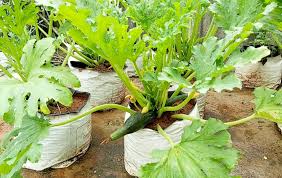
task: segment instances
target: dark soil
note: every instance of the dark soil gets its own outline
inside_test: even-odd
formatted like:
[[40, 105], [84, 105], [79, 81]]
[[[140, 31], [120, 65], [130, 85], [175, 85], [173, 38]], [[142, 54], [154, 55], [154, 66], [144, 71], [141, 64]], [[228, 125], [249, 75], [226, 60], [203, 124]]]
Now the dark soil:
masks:
[[94, 70], [101, 73], [113, 72], [113, 69], [109, 63], [105, 63], [101, 64], [98, 66], [96, 66], [95, 65]]
[[162, 116], [162, 117], [154, 119], [153, 122], [152, 122], [145, 127], [153, 130], [157, 130], [157, 125], [160, 125], [162, 129], [166, 129], [168, 127], [176, 121], [178, 120], [170, 117], [175, 114], [189, 114], [193, 109], [197, 101], [193, 100], [192, 101], [188, 103], [185, 107], [178, 111], [174, 112], [165, 112]]
[[85, 92], [75, 92], [73, 95], [73, 102], [71, 106], [69, 107], [64, 106], [59, 103], [56, 102], [56, 103], [49, 104], [48, 108], [50, 109], [51, 113], [50, 115], [53, 116], [63, 115], [73, 113], [78, 113], [86, 104], [90, 96], [90, 94]]
[[[123, 125], [124, 119], [124, 113], [116, 110], [93, 114], [92, 127], [92, 140], [91, 145], [87, 153], [71, 166], [64, 169], [50, 169], [45, 171], [37, 172], [24, 169], [23, 174], [25, 178], [112, 178], [131, 178], [124, 169], [123, 156], [124, 152], [123, 147], [123, 139], [105, 144], [101, 144], [112, 132]], [[240, 126], [234, 127], [230, 129], [234, 146], [241, 152], [241, 158], [233, 174], [242, 176], [244, 178], [282, 178], [282, 136], [274, 123], [262, 120], [254, 120], [246, 124]], [[224, 92], [220, 94], [213, 92], [208, 93], [207, 104], [205, 110], [205, 118], [211, 117], [221, 119], [225, 121], [232, 121], [252, 114], [254, 106], [252, 102], [253, 99], [252, 90], [242, 90], [244, 91]]]
[[113, 70], [113, 69], [110, 64], [106, 62], [92, 68], [90, 68], [85, 64], [79, 61], [71, 61], [71, 65], [76, 68], [81, 69], [79, 70], [88, 69], [92, 70], [102, 73], [112, 72]]

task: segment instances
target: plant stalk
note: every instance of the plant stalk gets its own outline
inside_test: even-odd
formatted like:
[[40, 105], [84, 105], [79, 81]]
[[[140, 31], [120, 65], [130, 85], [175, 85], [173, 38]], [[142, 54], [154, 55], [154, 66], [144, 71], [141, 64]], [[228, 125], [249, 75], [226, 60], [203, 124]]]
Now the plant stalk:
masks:
[[132, 83], [128, 76], [124, 73], [123, 69], [119, 68], [121, 67], [115, 64], [113, 65], [112, 63], [112, 66], [115, 71], [119, 77], [123, 82], [132, 95], [133, 95], [141, 106], [144, 107], [147, 105], [148, 101], [142, 94], [138, 92], [139, 91], [135, 89], [138, 88], [134, 85]]
[[101, 110], [110, 109], [116, 109], [130, 113], [130, 114], [134, 114], [136, 112], [127, 107], [116, 104], [105, 104], [103, 105], [97, 106], [82, 114], [74, 117], [68, 120], [58, 123], [52, 124], [51, 127], [56, 127], [65, 125], [80, 119], [88, 115]]
[[164, 112], [172, 111], [170, 112], [175, 111], [177, 111], [181, 109], [187, 105], [193, 98], [196, 93], [196, 90], [192, 90], [192, 91], [188, 96], [183, 102], [176, 106], [170, 107], [164, 107], [164, 108], [159, 110], [158, 114], [159, 118]]
[[0, 70], [2, 70], [4, 74], [8, 76], [9, 78], [13, 78], [13, 76], [4, 66], [0, 64]]
[[232, 126], [233, 126], [237, 125], [242, 124], [256, 118], [256, 115], [254, 114], [252, 115], [247, 117], [239, 120], [225, 123], [227, 125], [231, 127]]
[[175, 144], [169, 136], [160, 126], [161, 125], [157, 125], [157, 129], [160, 134], [169, 142], [172, 147], [176, 146], [175, 145]]
[[74, 46], [74, 42], [72, 42], [72, 43], [65, 58], [62, 64], [63, 68], [64, 67], [66, 66], [71, 55], [74, 49], [73, 50]]
[[180, 119], [192, 121], [199, 120], [202, 122], [206, 122], [206, 120], [199, 118], [195, 118], [185, 114], [174, 114], [176, 115], [172, 115], [171, 117], [176, 119]]

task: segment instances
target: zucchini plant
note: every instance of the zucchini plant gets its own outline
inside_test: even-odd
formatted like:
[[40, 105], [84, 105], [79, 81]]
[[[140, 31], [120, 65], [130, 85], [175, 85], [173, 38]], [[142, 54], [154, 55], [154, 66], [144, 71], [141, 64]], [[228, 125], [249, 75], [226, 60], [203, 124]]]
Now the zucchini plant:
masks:
[[[129, 29], [127, 25], [122, 23], [115, 17], [107, 15], [97, 16], [94, 24], [88, 22], [91, 14], [86, 10], [77, 8], [74, 4], [62, 5], [59, 9], [59, 14], [66, 14], [68, 20], [75, 28], [68, 33], [74, 41], [85, 46], [109, 61], [111, 65], [130, 92], [131, 101], [136, 107], [135, 111], [131, 111], [132, 115], [125, 123], [124, 127], [119, 129], [110, 136], [113, 141], [143, 128], [155, 118], [160, 117], [166, 112], [180, 110], [199, 93], [205, 93], [210, 90], [214, 90], [218, 92], [235, 88], [241, 88], [241, 82], [233, 73], [235, 67], [258, 61], [271, 54], [267, 47], [249, 47], [244, 52], [240, 52], [240, 46], [259, 24], [263, 24], [265, 17], [269, 18], [275, 8], [279, 8], [275, 2], [265, 2], [258, 0], [244, 1], [240, 0], [234, 1], [224, 1], [218, 0], [213, 2], [205, 1], [151, 1], [141, 0], [123, 2], [127, 14], [136, 24], [135, 28]], [[140, 171], [140, 177], [230, 177], [230, 172], [237, 163], [238, 153], [231, 145], [230, 133], [226, 130], [231, 126], [243, 123], [256, 118], [262, 118], [276, 122], [281, 122], [281, 91], [276, 92], [268, 89], [260, 88], [255, 91], [257, 108], [254, 115], [229, 123], [224, 123], [212, 118], [207, 121], [181, 114], [172, 116], [176, 118], [193, 120], [193, 124], [185, 128], [180, 144], [175, 144], [171, 140], [159, 126], [158, 130], [171, 144], [171, 149], [164, 151], [156, 151], [155, 156], [158, 161], [144, 166]], [[123, 70], [126, 60], [131, 61], [142, 84], [142, 89], [133, 84]], [[208, 31], [203, 37], [198, 34], [199, 26], [206, 14], [211, 14], [213, 18]], [[218, 29], [222, 29], [226, 35], [221, 40], [215, 36]], [[137, 68], [136, 61], [139, 56], [143, 56], [143, 68]], [[175, 84], [179, 86], [170, 97], [168, 94], [169, 88]], [[184, 88], [189, 88], [192, 92], [183, 95], [180, 91]], [[104, 105], [99, 108], [107, 108], [111, 105]], [[178, 104], [172, 102], [181, 100]], [[91, 112], [98, 109], [94, 108]], [[272, 98], [267, 101], [268, 97]]]
[[[97, 16], [105, 14], [117, 17], [122, 23], [127, 23], [127, 19], [121, 7], [119, 7], [119, 2], [112, 0], [107, 1], [97, 0], [91, 1], [93, 0], [67, 0], [54, 2], [52, 1], [46, 1], [36, 0], [37, 4], [50, 8], [53, 16], [52, 21], [58, 21], [60, 25], [59, 34], [63, 39], [62, 42], [67, 44], [68, 50], [63, 48], [59, 48], [66, 53], [66, 56], [62, 66], [66, 65], [69, 58], [71, 56], [84, 64], [88, 67], [93, 68], [103, 64], [108, 63], [105, 59], [98, 54], [93, 51], [80, 43], [80, 44], [74, 42], [70, 37], [69, 39], [68, 33], [72, 33], [74, 29], [73, 25], [70, 22], [68, 18], [68, 10], [65, 11], [59, 14], [56, 14], [60, 5], [65, 3], [76, 4], [76, 9], [82, 9], [89, 12], [89, 23], [95, 23], [95, 21], [90, 19], [95, 19]], [[50, 34], [45, 33], [46, 37]], [[48, 25], [52, 27], [52, 24]], [[44, 33], [43, 30], [40, 31]], [[87, 38], [84, 39], [87, 40]]]
[[[5, 117], [21, 126], [7, 136], [0, 159], [0, 175], [11, 177], [19, 174], [19, 169], [26, 160], [36, 161], [40, 154], [38, 140], [47, 133], [48, 128], [60, 126], [67, 124], [99, 110], [114, 108], [128, 112], [132, 115], [126, 122], [124, 126], [111, 135], [111, 140], [116, 140], [127, 134], [140, 130], [157, 117], [161, 118], [165, 112], [179, 111], [200, 93], [205, 93], [210, 90], [220, 91], [241, 88], [242, 84], [233, 72], [235, 67], [258, 61], [271, 54], [267, 47], [250, 47], [241, 53], [240, 45], [253, 33], [254, 29], [265, 25], [276, 24], [277, 17], [273, 14], [282, 9], [279, 5], [273, 1], [251, 0], [216, 0], [212, 1], [204, 0], [197, 1], [185, 0], [129, 0], [120, 2], [125, 9], [125, 15], [134, 21], [136, 27], [130, 29], [120, 18], [110, 13], [105, 13], [94, 15], [87, 6], [80, 6], [78, 1], [70, 1], [60, 4], [57, 16], [71, 24], [71, 28], [66, 28], [66, 34], [76, 43], [88, 49], [109, 62], [130, 93], [130, 99], [136, 110], [115, 104], [107, 104], [95, 107], [83, 114], [60, 123], [51, 124], [46, 120], [39, 118], [36, 106], [44, 113], [48, 113], [46, 106], [47, 99], [53, 98], [63, 104], [68, 104], [66, 90], [60, 90], [42, 97], [35, 92], [33, 96], [33, 81], [40, 81], [48, 86], [52, 84], [57, 87], [70, 86], [77, 86], [77, 82], [66, 74], [54, 72], [57, 68], [50, 68], [49, 59], [52, 55], [52, 45], [45, 46], [53, 41], [49, 38], [37, 42], [33, 40], [28, 42], [25, 48], [21, 62], [24, 74], [26, 80], [9, 79], [3, 81], [8, 85], [7, 81], [16, 81], [17, 86], [15, 92], [0, 88], [0, 101], [3, 97], [6, 104], [0, 108]], [[192, 118], [184, 114], [175, 114], [172, 118], [191, 120], [193, 125], [185, 127], [180, 143], [174, 143], [159, 126], [158, 130], [171, 145], [171, 149], [155, 151], [153, 155], [157, 161], [143, 166], [140, 171], [140, 177], [148, 178], [159, 177], [179, 178], [190, 177], [229, 177], [238, 160], [238, 151], [232, 148], [230, 135], [227, 128], [258, 118], [262, 118], [275, 122], [282, 123], [282, 92], [263, 88], [259, 88], [254, 91], [256, 108], [253, 115], [233, 122], [225, 123], [217, 119], [212, 118], [205, 120], [198, 118]], [[143, 87], [138, 87], [132, 82], [123, 69], [127, 60], [133, 64]], [[199, 33], [200, 25], [204, 17], [209, 14], [213, 18], [208, 31], [203, 37]], [[141, 55], [143, 59], [143, 68], [138, 68], [136, 61]], [[215, 36], [219, 29], [224, 31], [225, 37], [220, 39]], [[173, 85], [178, 85], [177, 89], [170, 96], [168, 90]], [[30, 134], [34, 136], [28, 142], [24, 142], [24, 136]], [[191, 89], [189, 93], [182, 93], [183, 88]], [[25, 115], [19, 115], [18, 110], [24, 111]], [[16, 105], [16, 110], [9, 111]], [[8, 93], [2, 95], [2, 90]], [[21, 145], [15, 150], [15, 145]]]
[[38, 142], [47, 136], [50, 125], [47, 115], [50, 113], [48, 106], [49, 101], [55, 101], [67, 106], [72, 105], [72, 93], [68, 88], [80, 87], [80, 83], [76, 77], [66, 67], [56, 67], [52, 66], [51, 61], [54, 54], [57, 41], [51, 38], [46, 38], [36, 42], [35, 38], [39, 39], [37, 19], [38, 20], [37, 14], [39, 10], [32, 1], [13, 0], [0, 5], [0, 49], [7, 58], [7, 62], [10, 68], [8, 69], [1, 65], [0, 71], [4, 72], [5, 76], [0, 78], [0, 118], [9, 124], [14, 126], [14, 129], [3, 138], [0, 143], [0, 177], [19, 177], [22, 165], [28, 160], [32, 162], [40, 160], [41, 146]]

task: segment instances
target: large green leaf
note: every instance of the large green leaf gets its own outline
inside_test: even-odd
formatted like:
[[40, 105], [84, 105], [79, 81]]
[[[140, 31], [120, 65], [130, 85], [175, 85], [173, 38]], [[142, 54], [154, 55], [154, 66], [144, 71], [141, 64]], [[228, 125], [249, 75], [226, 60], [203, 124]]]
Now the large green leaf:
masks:
[[220, 121], [214, 119], [210, 119], [205, 123], [198, 121], [193, 121], [193, 125], [185, 127], [180, 144], [174, 145], [169, 151], [154, 151], [153, 157], [160, 161], [148, 164], [142, 167], [140, 173], [140, 177], [145, 178], [221, 178], [226, 178], [231, 177], [230, 173], [237, 163], [238, 153], [231, 145], [231, 140], [230, 135], [227, 131], [228, 127]]
[[215, 37], [211, 37], [206, 41], [194, 47], [193, 52], [194, 56], [194, 60], [191, 61], [191, 67], [196, 73], [196, 86], [197, 90], [203, 93], [207, 92], [210, 88], [220, 92], [225, 89], [231, 90], [234, 88], [241, 88], [241, 84], [240, 80], [230, 72], [235, 68], [229, 65], [224, 65], [222, 60], [223, 52], [223, 48], [225, 40], [219, 40]]
[[264, 1], [262, 0], [215, 0], [211, 7], [210, 8], [211, 10], [215, 15], [217, 25], [225, 30], [233, 30], [236, 28], [245, 26], [248, 23], [254, 23], [259, 19], [261, 14], [264, 13], [265, 8], [264, 7]]
[[34, 40], [30, 40], [24, 48], [23, 52], [24, 52], [21, 62], [23, 70], [23, 74], [27, 81], [23, 81], [15, 79], [4, 79], [0, 80], [0, 116], [10, 123], [19, 128], [22, 123], [22, 118], [27, 114], [31, 116], [35, 116], [39, 110], [45, 114], [49, 114], [50, 112], [46, 104], [52, 99], [66, 106], [70, 106], [72, 102], [72, 92], [66, 87], [79, 87], [80, 83], [77, 78], [71, 73], [69, 69], [61, 67], [51, 67], [51, 60], [55, 50], [53, 43], [55, 39], [47, 38], [37, 42]]
[[236, 67], [241, 66], [243, 66], [247, 64], [259, 62], [261, 59], [269, 55], [270, 55], [270, 50], [266, 47], [263, 46], [263, 47], [256, 48], [252, 47], [248, 47], [246, 51], [242, 52], [240, 52], [240, 50], [235, 51], [230, 57], [228, 61], [228, 65], [229, 64]]
[[76, 7], [72, 5], [73, 6], [61, 6], [59, 11], [60, 15], [71, 22], [74, 27], [67, 33], [79, 44], [90, 49], [102, 57], [107, 60], [113, 65], [117, 65], [122, 68], [123, 68], [127, 59], [135, 61], [143, 51], [145, 45], [143, 41], [139, 40], [142, 30], [141, 28], [134, 28], [128, 31], [128, 25], [122, 25], [117, 18], [109, 16], [99, 16], [94, 19], [94, 23], [89, 22], [89, 11], [82, 9], [76, 9]]
[[32, 162], [36, 162], [40, 159], [41, 145], [37, 143], [44, 138], [48, 133], [48, 129], [50, 124], [44, 118], [32, 117], [25, 117], [23, 124], [21, 128], [17, 128], [8, 133], [1, 142], [0, 157], [0, 177], [7, 178], [12, 178], [16, 177], [20, 175], [20, 171], [24, 163], [28, 160]]
[[211, 37], [201, 44], [194, 46], [193, 52], [194, 58], [191, 62], [191, 67], [196, 73], [196, 77], [197, 81], [195, 83], [196, 87], [199, 91], [204, 93], [208, 91], [209, 89], [213, 89], [219, 92], [225, 89], [230, 90], [234, 88], [241, 88], [242, 85], [240, 81], [232, 72], [236, 66], [241, 66], [250, 63], [256, 62], [269, 55], [270, 51], [265, 47], [253, 48], [255, 47], [249, 47], [246, 51], [242, 52], [239, 50], [235, 50], [228, 59], [224, 60], [223, 58], [226, 53], [226, 44], [227, 44], [233, 41], [233, 37], [237, 35], [237, 32], [232, 35], [228, 36], [221, 40], [219, 40], [215, 37]]
[[40, 68], [42, 66], [46, 63], [48, 64], [50, 63], [55, 52], [55, 46], [53, 45], [54, 39], [52, 38], [46, 38], [36, 42], [35, 38], [34, 40], [29, 40], [23, 49], [23, 55], [21, 59], [21, 61], [25, 74], [25, 75], [29, 77], [31, 72], [36, 69]]
[[27, 29], [28, 26], [34, 26], [37, 22], [37, 14], [39, 11], [35, 4], [29, 1], [13, 0], [6, 4], [1, 4], [0, 9], [0, 29], [1, 33], [0, 38], [0, 50], [6, 55], [13, 58], [15, 60], [19, 61], [22, 55], [22, 49], [27, 41], [30, 39], [30, 35]]
[[278, 91], [266, 88], [258, 88], [254, 91], [256, 108], [255, 107], [256, 116], [275, 122], [282, 123], [282, 91], [281, 89]]

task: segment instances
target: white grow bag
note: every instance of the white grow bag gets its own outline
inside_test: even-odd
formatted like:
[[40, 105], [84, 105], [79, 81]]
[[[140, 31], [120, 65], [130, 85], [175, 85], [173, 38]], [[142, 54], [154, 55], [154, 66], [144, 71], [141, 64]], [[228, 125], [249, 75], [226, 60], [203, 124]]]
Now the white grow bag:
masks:
[[73, 61], [77, 61], [77, 60], [73, 58], [69, 58], [68, 64], [73, 74], [77, 76], [81, 83], [81, 87], [77, 90], [90, 93], [90, 102], [92, 106], [96, 106], [104, 104], [113, 103], [120, 103], [124, 100], [125, 92], [123, 84], [116, 73], [114, 72], [107, 72], [103, 73], [99, 72], [89, 69], [79, 69], [72, 66], [71, 63]]
[[[151, 155], [152, 151], [158, 149], [162, 150], [169, 149], [170, 145], [166, 139], [156, 131], [151, 129], [146, 128], [140, 130], [136, 132], [125, 136], [124, 139], [124, 156], [125, 168], [128, 173], [133, 176], [138, 176], [138, 172], [141, 167], [142, 166], [148, 163], [151, 163], [155, 161]], [[184, 120], [182, 121], [177, 121], [164, 130], [170, 137], [174, 143], [179, 143], [185, 127], [191, 124], [191, 121]], [[189, 115], [195, 117], [199, 117], [198, 108], [196, 104], [194, 108]], [[126, 113], [125, 120], [126, 120], [130, 117], [130, 113]]]
[[[38, 171], [40, 171], [54, 166], [54, 168], [61, 168], [70, 166], [74, 162], [76, 161], [75, 157], [82, 155], [86, 152], [89, 147], [91, 139], [91, 115], [87, 115], [79, 120], [73, 122], [69, 124], [62, 126], [54, 127], [49, 129], [49, 134], [44, 140], [40, 142], [42, 145], [42, 151], [40, 160], [36, 163], [27, 162], [24, 166], [26, 168]], [[58, 116], [54, 116], [50, 117], [51, 123], [57, 123], [62, 122], [69, 119], [81, 114], [85, 112], [91, 108], [89, 101], [82, 109], [79, 113], [74, 114], [70, 114]], [[74, 158], [72, 161], [67, 161], [71, 159]]]
[[282, 72], [282, 59], [281, 55], [276, 57], [269, 57], [264, 65], [261, 63], [249, 64], [242, 67], [237, 67], [235, 72], [238, 77], [240, 78], [246, 88], [253, 88], [262, 86], [275, 89], [279, 86], [281, 82]]

